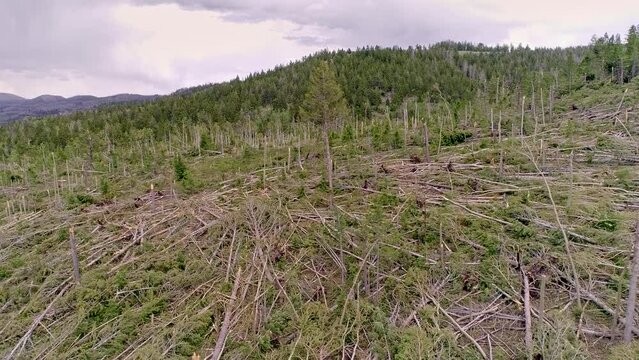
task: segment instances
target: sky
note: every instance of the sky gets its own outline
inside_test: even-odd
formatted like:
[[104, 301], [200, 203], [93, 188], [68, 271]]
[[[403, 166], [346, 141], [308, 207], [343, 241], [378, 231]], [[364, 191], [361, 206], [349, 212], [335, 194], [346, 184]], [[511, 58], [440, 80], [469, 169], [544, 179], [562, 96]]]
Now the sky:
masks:
[[293, 61], [323, 49], [357, 48], [368, 45], [395, 46], [425, 45], [446, 40], [481, 42], [485, 44], [521, 44], [533, 47], [551, 47], [588, 44], [593, 34], [620, 33], [624, 35], [639, 13], [639, 0], [617, 0], [613, 2], [588, 0], [300, 0], [0, 0], [0, 91], [31, 98], [43, 94], [70, 96], [84, 94], [103, 96], [120, 93], [167, 94], [181, 88], [229, 80]]

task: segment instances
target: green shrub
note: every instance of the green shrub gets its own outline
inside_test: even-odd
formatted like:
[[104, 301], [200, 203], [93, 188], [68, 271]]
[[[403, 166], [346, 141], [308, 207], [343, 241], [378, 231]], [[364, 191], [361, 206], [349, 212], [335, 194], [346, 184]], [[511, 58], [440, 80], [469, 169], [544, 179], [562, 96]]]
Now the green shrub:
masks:
[[465, 142], [468, 137], [469, 139], [472, 135], [471, 131], [453, 131], [455, 132], [444, 133], [442, 134], [441, 143], [442, 146], [452, 146], [460, 144]]
[[90, 205], [95, 204], [96, 202], [95, 198], [88, 194], [72, 194], [67, 197], [67, 207], [70, 209], [78, 207], [82, 207]]
[[22, 182], [22, 177], [20, 175], [12, 174], [9, 177], [9, 181], [12, 183], [18, 183]]
[[398, 129], [396, 129], [393, 133], [393, 135], [391, 141], [391, 145], [393, 149], [398, 149], [403, 147], [403, 142], [402, 138]]
[[205, 133], [206, 134], [202, 134], [200, 138], [200, 149], [203, 150], [210, 150], [212, 147], [212, 143], [211, 139], [209, 135]]
[[609, 359], [614, 360], [633, 359], [637, 359], [639, 356], [639, 342], [635, 341], [629, 344], [615, 345], [617, 346], [612, 347]]
[[597, 229], [604, 230], [609, 232], [613, 232], [617, 230], [618, 226], [618, 222], [616, 220], [612, 219], [604, 219], [606, 220], [601, 220], [593, 224], [592, 226]]
[[354, 138], [354, 131], [353, 127], [349, 124], [346, 124], [343, 130], [342, 135], [342, 142], [344, 142], [344, 143], [352, 141]]
[[9, 277], [10, 277], [11, 273], [6, 269], [2, 267], [0, 267], [0, 281], [5, 279]]
[[107, 178], [101, 178], [100, 181], [99, 188], [100, 192], [105, 199], [112, 199], [113, 195], [111, 187]]
[[186, 165], [181, 158], [179, 156], [174, 159], [173, 164], [175, 177], [178, 182], [184, 182], [189, 179], [189, 173], [188, 169]]
[[627, 190], [633, 190], [634, 186], [634, 184], [632, 180], [632, 175], [629, 169], [628, 168], [624, 168], [619, 170], [614, 174], [616, 175], [618, 184], [623, 188]]

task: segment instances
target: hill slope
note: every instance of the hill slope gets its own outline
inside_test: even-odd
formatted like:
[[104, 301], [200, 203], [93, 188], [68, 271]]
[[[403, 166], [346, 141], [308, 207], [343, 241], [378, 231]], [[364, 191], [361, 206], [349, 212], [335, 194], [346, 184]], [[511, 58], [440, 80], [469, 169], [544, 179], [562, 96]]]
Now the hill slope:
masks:
[[23, 98], [13, 94], [4, 93], [0, 93], [0, 103], [20, 101], [27, 100]]
[[0, 124], [6, 123], [28, 117], [39, 117], [63, 114], [84, 110], [93, 109], [103, 105], [149, 101], [154, 99], [158, 96], [147, 96], [131, 94], [121, 94], [105, 97], [83, 96], [77, 96], [69, 98], [65, 98], [60, 96], [45, 95], [39, 96], [33, 99], [25, 99], [12, 94], [1, 93], [0, 96]]
[[[469, 53], [467, 44], [443, 44], [426, 50], [366, 49], [359, 52], [321, 53], [304, 61], [244, 80], [192, 89], [154, 102], [103, 109], [90, 113], [15, 123], [0, 130], [4, 154], [1, 200], [6, 205], [0, 227], [0, 353], [10, 358], [186, 358], [195, 352], [207, 358], [223, 347], [223, 358], [397, 358], [515, 359], [533, 355], [546, 359], [633, 358], [637, 345], [624, 346], [616, 339], [624, 313], [639, 188], [637, 147], [639, 86], [635, 83], [612, 84], [607, 80], [576, 81], [569, 58], [589, 55], [589, 49], [526, 50], [486, 49]], [[310, 70], [318, 59], [331, 59], [353, 114], [330, 128], [335, 172], [334, 206], [329, 206], [318, 126], [305, 121], [299, 110]], [[526, 283], [530, 294], [532, 349], [524, 347]], [[72, 240], [77, 244], [80, 280], [75, 283], [70, 247]]]

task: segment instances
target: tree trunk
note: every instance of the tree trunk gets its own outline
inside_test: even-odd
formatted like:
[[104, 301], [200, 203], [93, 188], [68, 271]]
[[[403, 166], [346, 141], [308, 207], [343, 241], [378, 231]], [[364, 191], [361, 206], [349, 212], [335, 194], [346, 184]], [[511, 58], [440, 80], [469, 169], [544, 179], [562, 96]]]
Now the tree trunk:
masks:
[[534, 83], [532, 85], [531, 108], [531, 109], [533, 117], [535, 124], [534, 133], [536, 137], [537, 132], [538, 122], [536, 106], [536, 99]]
[[490, 114], [490, 135], [494, 142], [495, 133], [494, 130], [494, 117], [493, 110], [491, 107]]
[[429, 135], [428, 118], [426, 118], [424, 124], [424, 161], [428, 163], [430, 162], [430, 154]]
[[80, 284], [80, 280], [79, 263], [77, 252], [77, 245], [75, 236], [74, 229], [72, 226], [69, 230], [69, 236], [71, 252], [73, 265], [73, 274], [76, 284]]
[[298, 153], [297, 157], [298, 165], [301, 170], [303, 170], [303, 167], [301, 157], [301, 146], [299, 138], [298, 137], [297, 153]]
[[632, 266], [627, 303], [626, 315], [624, 333], [624, 342], [629, 343], [632, 339], [632, 332], [634, 321], [634, 317], [636, 305], [636, 300], [637, 282], [639, 274], [639, 221], [637, 221], [636, 228], [634, 246], [634, 253], [632, 261]]
[[497, 131], [498, 133], [498, 141], [500, 150], [499, 169], [499, 178], [502, 179], [504, 174], [504, 152], [502, 140], [502, 115], [501, 110], [499, 114], [498, 127]]
[[522, 97], [521, 109], [521, 113], [520, 132], [520, 138], [523, 145], [524, 137], [524, 112], [525, 100], [525, 96]]
[[553, 102], [554, 92], [554, 88], [551, 86], [549, 93], [548, 105], [549, 107], [549, 121], [552, 122], [553, 118], [553, 106], [554, 100]]
[[218, 360], [222, 357], [230, 327], [232, 322], [234, 307], [235, 309], [235, 303], [237, 300], [236, 296], [240, 286], [241, 280], [241, 269], [239, 267], [234, 281], [234, 285], [231, 292], [230, 300], [226, 307], [222, 324], [216, 342], [214, 350], [209, 359]]
[[530, 291], [530, 286], [528, 277], [526, 273], [523, 268], [520, 268], [522, 276], [524, 291], [523, 298], [524, 296], [524, 306], [525, 328], [525, 345], [528, 359], [532, 359], [533, 355], [533, 347], [532, 322], [531, 312]]
[[333, 204], [333, 177], [332, 160], [331, 156], [330, 149], [328, 122], [324, 120], [322, 133], [324, 144], [324, 154], [326, 165], [327, 177], [329, 188], [329, 204], [332, 208]]
[[407, 103], [404, 104], [403, 114], [403, 118], [404, 134], [404, 147], [408, 146], [407, 145], [408, 124], [408, 118]]
[[541, 108], [542, 124], [545, 128], [546, 123], [545, 118], [544, 99], [543, 91], [543, 87], [540, 87], [540, 94]]

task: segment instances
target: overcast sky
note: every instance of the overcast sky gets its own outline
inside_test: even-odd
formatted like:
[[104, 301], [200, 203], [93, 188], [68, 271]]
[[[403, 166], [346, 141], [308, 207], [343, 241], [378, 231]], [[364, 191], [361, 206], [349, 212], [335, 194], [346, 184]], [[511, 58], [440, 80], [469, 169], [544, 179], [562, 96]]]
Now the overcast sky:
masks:
[[0, 91], [31, 97], [43, 94], [73, 95], [82, 94], [106, 95], [118, 93], [165, 94], [184, 87], [226, 80], [295, 60], [321, 49], [355, 48], [363, 45], [402, 46], [431, 43], [445, 40], [464, 40], [489, 44], [523, 44], [553, 47], [588, 43], [593, 34], [622, 33], [637, 19], [639, 0], [596, 1], [592, 0], [349, 0], [0, 0]]

